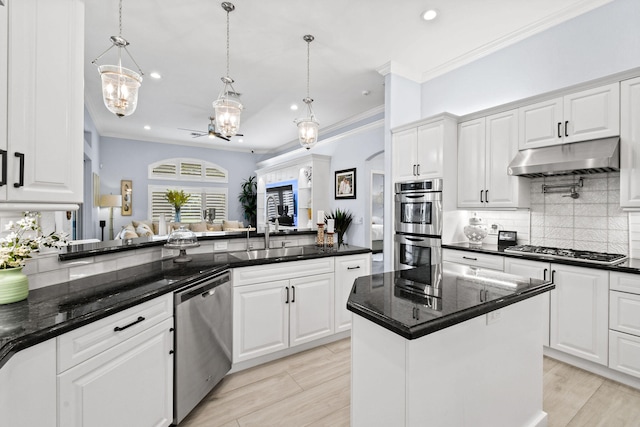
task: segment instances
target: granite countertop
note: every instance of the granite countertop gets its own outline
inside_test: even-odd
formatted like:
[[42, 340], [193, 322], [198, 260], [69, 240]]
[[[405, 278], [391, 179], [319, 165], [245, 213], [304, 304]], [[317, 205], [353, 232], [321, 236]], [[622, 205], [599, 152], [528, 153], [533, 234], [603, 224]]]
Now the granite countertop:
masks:
[[[59, 254], [59, 260], [65, 261], [112, 253], [165, 245], [168, 236], [153, 236], [149, 237], [141, 237], [132, 239], [114, 240], [67, 246], [65, 252]], [[212, 232], [198, 233], [198, 241], [246, 238], [247, 234], [245, 231], [221, 231], [219, 232]], [[306, 229], [288, 229], [282, 231], [269, 233], [271, 237], [298, 235], [315, 235], [318, 231]], [[249, 238], [264, 236], [264, 233], [258, 233], [252, 230], [249, 234]]]
[[556, 287], [549, 281], [537, 280], [485, 269], [476, 268], [447, 262], [433, 266], [371, 275], [356, 279], [347, 303], [347, 309], [407, 339], [415, 339], [551, 290]]
[[640, 259], [636, 258], [628, 258], [621, 263], [613, 265], [608, 265], [598, 264], [576, 260], [554, 258], [531, 254], [519, 253], [512, 253], [504, 252], [505, 247], [494, 244], [471, 245], [467, 242], [458, 243], [442, 244], [442, 248], [461, 250], [466, 251], [483, 253], [508, 257], [555, 263], [560, 264], [570, 265], [593, 268], [604, 270], [623, 272], [635, 274], [640, 274]]
[[[164, 294], [176, 291], [196, 281], [203, 275], [215, 274], [229, 268], [258, 265], [334, 256], [368, 253], [371, 249], [352, 246], [342, 246], [338, 248], [326, 248], [310, 245], [302, 246], [303, 250], [289, 254], [279, 250], [265, 258], [249, 259], [244, 251], [190, 255], [193, 261], [186, 263], [174, 263], [172, 258], [76, 280], [31, 291], [25, 301], [0, 306], [0, 368], [16, 352]], [[265, 251], [251, 251], [254, 255]]]

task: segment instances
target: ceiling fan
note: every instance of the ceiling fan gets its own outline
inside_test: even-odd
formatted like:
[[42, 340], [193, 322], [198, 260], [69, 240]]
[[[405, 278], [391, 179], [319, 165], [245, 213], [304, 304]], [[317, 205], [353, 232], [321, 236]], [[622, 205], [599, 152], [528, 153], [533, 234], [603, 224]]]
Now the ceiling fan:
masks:
[[[180, 130], [189, 131], [192, 138], [196, 138], [201, 137], [207, 135], [212, 139], [216, 137], [229, 141], [231, 139], [219, 133], [215, 130], [214, 117], [209, 117], [210, 122], [208, 125], [207, 131], [203, 131], [181, 128], [177, 128]], [[234, 136], [244, 136], [241, 134], [237, 134]]]

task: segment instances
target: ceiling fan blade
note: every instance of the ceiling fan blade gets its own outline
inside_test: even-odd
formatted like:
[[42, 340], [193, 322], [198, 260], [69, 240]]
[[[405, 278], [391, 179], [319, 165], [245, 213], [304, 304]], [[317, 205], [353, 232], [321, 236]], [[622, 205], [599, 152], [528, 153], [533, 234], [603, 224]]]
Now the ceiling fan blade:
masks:
[[217, 133], [214, 133], [215, 136], [221, 139], [228, 141], [230, 141], [230, 139], [226, 137], [221, 134]]
[[206, 133], [207, 132], [193, 129], [182, 128], [178, 128], [178, 130], [180, 130], [192, 132], [202, 133]]

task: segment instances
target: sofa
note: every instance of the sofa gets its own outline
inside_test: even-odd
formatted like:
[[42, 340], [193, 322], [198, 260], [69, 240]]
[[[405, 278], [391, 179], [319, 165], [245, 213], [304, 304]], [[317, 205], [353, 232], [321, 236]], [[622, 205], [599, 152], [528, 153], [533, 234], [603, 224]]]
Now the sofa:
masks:
[[[204, 221], [193, 223], [181, 223], [171, 222], [167, 223], [167, 234], [182, 226], [196, 233], [234, 231], [247, 231], [242, 221], [226, 220], [222, 220], [222, 222], [215, 222], [212, 224]], [[159, 235], [159, 225], [158, 221], [141, 220], [134, 220], [125, 225], [115, 237], [116, 240], [121, 239], [128, 239], [140, 237], [146, 237]]]

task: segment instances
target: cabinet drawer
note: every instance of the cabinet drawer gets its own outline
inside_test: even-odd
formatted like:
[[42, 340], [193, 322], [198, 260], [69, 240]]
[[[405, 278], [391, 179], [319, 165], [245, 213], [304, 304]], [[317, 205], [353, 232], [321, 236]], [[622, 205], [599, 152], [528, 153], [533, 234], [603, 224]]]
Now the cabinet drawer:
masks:
[[233, 279], [233, 286], [238, 286], [282, 280], [286, 280], [294, 278], [334, 272], [334, 257], [323, 257], [314, 259], [281, 263], [269, 264], [258, 266], [244, 267], [233, 269], [232, 275]]
[[504, 260], [502, 256], [489, 255], [475, 252], [459, 251], [443, 249], [443, 260], [445, 261], [477, 267], [493, 269], [494, 270], [504, 271]]
[[[173, 292], [162, 296], [102, 319], [57, 337], [58, 374], [100, 353], [157, 324], [168, 318], [173, 316]], [[113, 330], [117, 327], [123, 327], [135, 323], [131, 326], [119, 331]], [[141, 318], [145, 319], [136, 323]]]
[[610, 275], [610, 289], [613, 290], [632, 293], [640, 295], [640, 275], [627, 273], [611, 272]]
[[640, 337], [638, 337], [614, 331], [609, 331], [609, 368], [640, 378]]
[[610, 291], [610, 314], [609, 325], [610, 329], [640, 336], [640, 295], [631, 294], [622, 292]]

